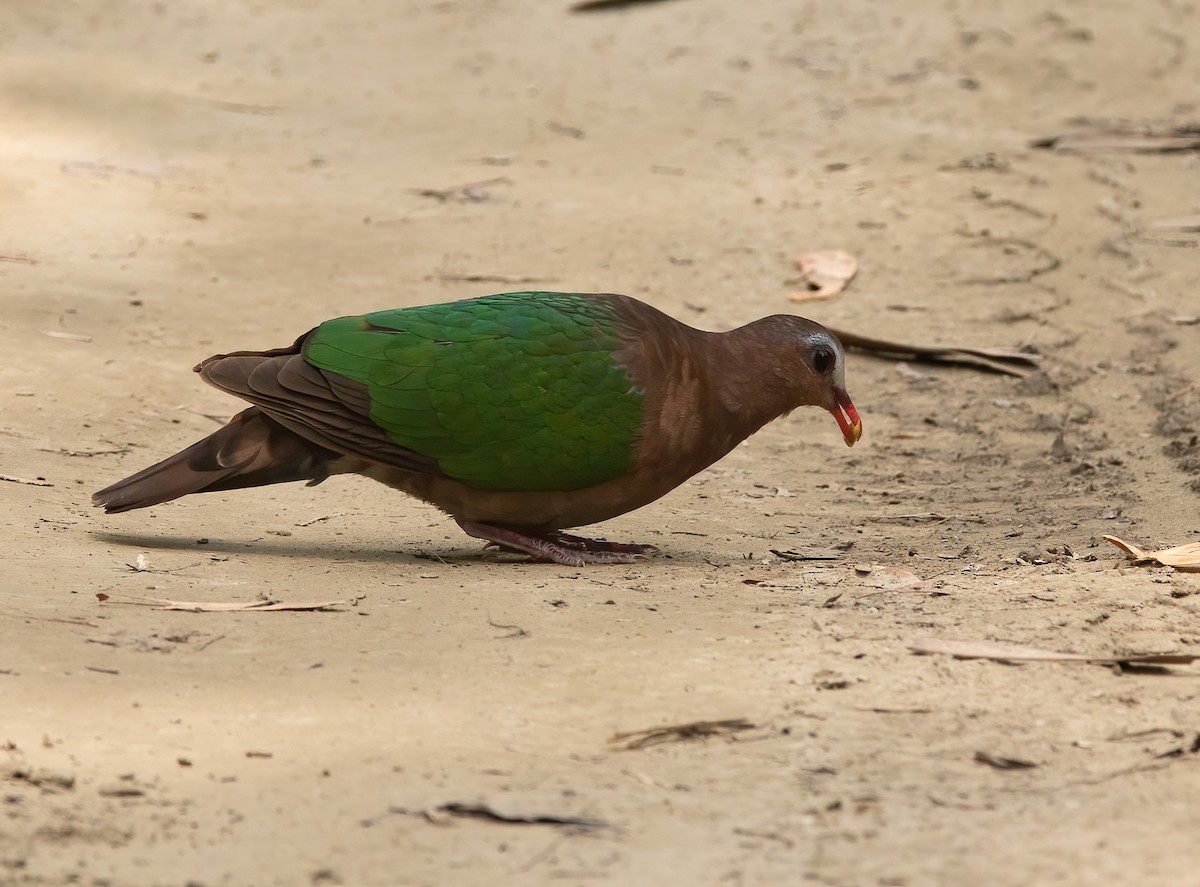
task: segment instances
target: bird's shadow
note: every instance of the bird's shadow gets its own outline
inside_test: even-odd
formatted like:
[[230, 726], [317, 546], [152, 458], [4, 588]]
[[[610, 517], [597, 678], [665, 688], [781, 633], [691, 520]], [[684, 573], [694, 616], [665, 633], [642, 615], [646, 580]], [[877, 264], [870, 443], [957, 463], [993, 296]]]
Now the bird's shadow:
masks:
[[396, 550], [373, 547], [356, 547], [307, 542], [293, 539], [255, 539], [244, 541], [233, 539], [210, 538], [200, 543], [195, 537], [93, 531], [90, 535], [98, 541], [142, 550], [169, 550], [228, 555], [263, 555], [287, 558], [309, 558], [336, 561], [352, 561], [397, 564], [414, 564], [431, 560], [457, 564], [480, 562], [479, 552], [459, 549], [428, 549]]
[[[263, 555], [284, 558], [308, 558], [339, 562], [349, 561], [401, 565], [415, 565], [432, 561], [458, 566], [506, 566], [510, 564], [551, 567], [561, 566], [550, 563], [521, 559], [505, 560], [475, 548], [415, 548], [399, 550], [308, 542], [291, 539], [256, 539], [241, 541], [233, 539], [210, 538], [201, 543], [195, 536], [179, 536], [93, 531], [90, 535], [99, 542], [144, 550], [168, 550], [227, 555]], [[701, 554], [685, 552], [663, 553], [638, 562], [638, 566], [697, 564], [708, 563]], [[612, 566], [600, 566], [602, 570]]]

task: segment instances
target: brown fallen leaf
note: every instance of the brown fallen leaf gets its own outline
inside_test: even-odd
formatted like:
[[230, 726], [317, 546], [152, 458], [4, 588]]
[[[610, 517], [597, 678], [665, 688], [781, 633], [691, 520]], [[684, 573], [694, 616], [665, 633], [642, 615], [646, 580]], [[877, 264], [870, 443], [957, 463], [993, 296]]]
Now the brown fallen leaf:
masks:
[[1050, 651], [1032, 647], [993, 641], [970, 641], [930, 638], [920, 640], [910, 645], [910, 651], [918, 655], [941, 654], [950, 655], [959, 659], [985, 659], [1003, 662], [1074, 662], [1096, 664], [1186, 665], [1200, 659], [1200, 654], [1174, 654], [1166, 653], [1091, 655]]
[[304, 602], [290, 602], [267, 599], [241, 602], [208, 602], [176, 601], [167, 599], [127, 596], [123, 599], [104, 593], [97, 593], [97, 598], [100, 603], [110, 602], [116, 604], [147, 606], [160, 610], [195, 612], [292, 611], [310, 611], [325, 610], [347, 602], [343, 600]]
[[840, 295], [856, 274], [858, 269], [857, 260], [848, 252], [841, 250], [823, 250], [798, 254], [795, 265], [802, 275], [800, 281], [805, 288], [790, 294], [789, 298], [794, 302], [834, 299]]
[[1171, 567], [1182, 572], [1200, 572], [1200, 542], [1195, 542], [1157, 551], [1147, 551], [1117, 537], [1106, 534], [1103, 538], [1126, 553], [1137, 564], [1158, 564]]
[[1043, 356], [1013, 349], [992, 348], [927, 347], [864, 336], [844, 330], [829, 328], [846, 349], [871, 355], [883, 359], [956, 365], [1020, 377], [1027, 376], [1038, 367]]
[[626, 750], [636, 750], [664, 743], [686, 741], [713, 736], [729, 735], [746, 730], [753, 729], [756, 725], [744, 718], [720, 720], [698, 721], [617, 733], [607, 741]]

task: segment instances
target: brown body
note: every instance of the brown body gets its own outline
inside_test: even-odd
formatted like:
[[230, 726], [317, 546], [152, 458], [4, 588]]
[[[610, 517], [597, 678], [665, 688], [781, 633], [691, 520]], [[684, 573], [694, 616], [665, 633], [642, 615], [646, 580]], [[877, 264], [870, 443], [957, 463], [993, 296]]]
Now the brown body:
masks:
[[[112, 513], [142, 507], [190, 493], [300, 480], [318, 483], [334, 473], [360, 473], [431, 503], [457, 519], [468, 532], [516, 548], [511, 539], [486, 534], [493, 525], [521, 537], [571, 539], [554, 531], [609, 519], [654, 501], [724, 455], [772, 419], [803, 405], [822, 406], [835, 414], [849, 444], [862, 430], [844, 387], [843, 354], [835, 339], [818, 324], [793, 316], [772, 316], [723, 334], [694, 330], [645, 304], [624, 296], [597, 296], [614, 300], [620, 319], [618, 335], [626, 344], [613, 355], [644, 394], [644, 421], [636, 440], [631, 470], [620, 477], [579, 490], [512, 492], [477, 489], [445, 475], [432, 459], [396, 444], [370, 420], [366, 386], [309, 365], [301, 353], [307, 334], [289, 348], [214, 356], [195, 368], [208, 383], [255, 404], [215, 434], [171, 458], [98, 493], [93, 499]], [[814, 368], [814, 353], [829, 352], [828, 367]]]

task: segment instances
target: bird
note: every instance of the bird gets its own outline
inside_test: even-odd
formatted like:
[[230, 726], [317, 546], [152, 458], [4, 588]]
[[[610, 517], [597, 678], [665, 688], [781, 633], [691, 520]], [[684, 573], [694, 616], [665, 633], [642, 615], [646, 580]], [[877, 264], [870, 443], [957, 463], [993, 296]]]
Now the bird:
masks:
[[726, 332], [700, 331], [630, 296], [600, 293], [513, 292], [336, 318], [303, 333], [290, 347], [214, 355], [193, 368], [205, 382], [252, 404], [207, 438], [94, 494], [92, 504], [118, 514], [195, 494], [302, 480], [313, 486], [336, 474], [361, 474], [432, 504], [453, 518], [465, 533], [500, 549], [567, 566], [632, 563], [659, 552], [656, 546], [572, 535], [565, 530], [614, 518], [655, 501], [722, 457], [767, 423], [801, 406], [820, 406], [833, 415], [848, 446], [861, 438], [862, 421], [846, 390], [844, 350], [836, 337], [818, 323], [795, 315], [771, 315]]

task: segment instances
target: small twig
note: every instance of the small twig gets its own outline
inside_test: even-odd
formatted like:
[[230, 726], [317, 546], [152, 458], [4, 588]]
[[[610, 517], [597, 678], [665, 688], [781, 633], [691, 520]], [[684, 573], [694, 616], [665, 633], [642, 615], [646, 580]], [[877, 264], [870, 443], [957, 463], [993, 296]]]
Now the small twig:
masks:
[[608, 740], [610, 744], [618, 745], [627, 750], [637, 750], [663, 743], [676, 742], [721, 735], [727, 735], [752, 729], [757, 725], [744, 718], [709, 721], [698, 721], [632, 731], [615, 733]]
[[32, 620], [59, 623], [79, 626], [91, 628], [99, 628], [99, 626], [80, 618], [67, 618], [49, 617], [25, 616], [24, 618], [28, 620]]
[[759, 831], [740, 827], [734, 827], [733, 833], [741, 836], [776, 841], [782, 844], [785, 848], [790, 849], [794, 847], [794, 840], [776, 832]]
[[511, 632], [502, 636], [498, 639], [511, 639], [529, 637], [529, 632], [520, 626], [496, 623], [489, 616], [488, 623], [492, 627]]
[[42, 452], [53, 453], [70, 457], [92, 457], [104, 455], [124, 454], [131, 451], [133, 447], [127, 446], [108, 449], [86, 450], [72, 450], [65, 448], [38, 448]]
[[583, 13], [621, 9], [626, 7], [661, 2], [663, 0], [581, 0], [570, 7], [570, 11], [576, 13]]
[[344, 516], [349, 513], [343, 512], [342, 512], [319, 516], [305, 521], [296, 523], [295, 526], [300, 527], [306, 527], [338, 517]]
[[856, 706], [853, 710], [881, 714], [925, 714], [932, 713], [933, 709], [924, 707], [902, 708], [870, 707], [864, 707]]
[[125, 563], [131, 572], [140, 573], [165, 574], [171, 574], [196, 567], [201, 566], [201, 562], [197, 562], [176, 568], [168, 569], [164, 569], [150, 568], [146, 566], [143, 556], [139, 555], [138, 561], [134, 564]]
[[481, 189], [491, 186], [506, 184], [511, 184], [511, 180], [505, 175], [443, 188], [409, 188], [411, 192], [423, 197], [429, 197], [443, 203], [453, 200], [464, 202], [480, 202], [487, 199], [487, 193]]
[[267, 116], [278, 114], [284, 109], [280, 106], [267, 105], [202, 98], [194, 98], [195, 102], [213, 109], [237, 113]]
[[985, 764], [999, 770], [1020, 770], [1037, 768], [1038, 764], [1027, 760], [994, 755], [988, 752], [980, 750], [976, 751], [973, 758], [975, 762]]
[[50, 487], [55, 485], [42, 479], [30, 479], [4, 474], [0, 474], [0, 481], [2, 481], [35, 486]]
[[844, 556], [843, 552], [835, 550], [819, 550], [815, 549], [797, 550], [782, 550], [770, 549], [770, 553], [786, 561], [817, 561], [838, 560]]
[[1200, 379], [1199, 381], [1194, 382], [1182, 389], [1164, 398], [1164, 403], [1168, 403], [1180, 398], [1194, 391], [1200, 390]]

